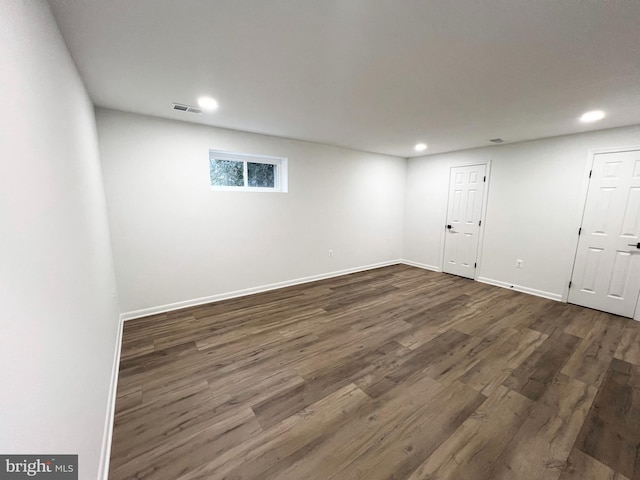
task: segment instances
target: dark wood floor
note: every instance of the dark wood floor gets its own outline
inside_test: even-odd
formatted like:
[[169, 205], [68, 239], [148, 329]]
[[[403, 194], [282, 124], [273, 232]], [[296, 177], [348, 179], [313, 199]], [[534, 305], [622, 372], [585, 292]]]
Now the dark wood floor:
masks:
[[293, 480], [330, 479], [472, 479], [640, 480], [640, 322], [507, 290], [444, 274], [399, 265], [127, 322], [124, 331], [110, 473], [110, 479], [289, 479]]

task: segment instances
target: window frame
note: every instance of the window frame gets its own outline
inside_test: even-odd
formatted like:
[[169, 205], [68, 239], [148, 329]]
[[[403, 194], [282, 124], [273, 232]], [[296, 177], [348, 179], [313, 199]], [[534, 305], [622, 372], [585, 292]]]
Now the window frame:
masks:
[[[216, 191], [250, 192], [267, 193], [286, 193], [288, 190], [288, 170], [287, 166], [288, 160], [286, 157], [280, 157], [265, 155], [250, 154], [210, 149], [209, 152], [209, 183], [211, 190]], [[243, 174], [244, 186], [223, 186], [211, 184], [211, 162], [217, 160], [223, 160], [243, 163]], [[259, 163], [275, 165], [274, 187], [252, 187], [248, 185], [248, 163]]]

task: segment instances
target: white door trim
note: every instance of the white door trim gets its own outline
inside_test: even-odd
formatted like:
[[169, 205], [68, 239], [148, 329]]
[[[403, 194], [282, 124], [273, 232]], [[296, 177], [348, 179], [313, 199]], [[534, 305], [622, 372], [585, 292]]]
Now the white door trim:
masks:
[[[447, 181], [449, 182], [452, 168], [480, 165], [485, 165], [485, 175], [487, 179], [485, 183], [482, 202], [482, 209], [480, 217], [482, 225], [479, 230], [478, 241], [478, 247], [476, 256], [477, 262], [477, 267], [474, 273], [474, 281], [477, 281], [480, 276], [483, 248], [485, 226], [486, 224], [486, 214], [488, 203], [488, 197], [491, 174], [491, 159], [484, 162], [475, 162], [457, 163], [449, 165], [449, 176]], [[443, 219], [440, 240], [440, 256], [439, 263], [440, 271], [444, 271], [445, 254], [446, 228], [447, 214], [449, 206], [449, 189], [447, 189], [447, 200], [444, 204], [442, 219]]]
[[486, 215], [488, 204], [488, 196], [490, 184], [491, 160], [485, 161], [486, 168], [486, 175], [487, 179], [484, 190], [483, 195], [481, 217], [482, 224], [479, 233], [479, 237], [477, 255], [477, 266], [474, 279], [476, 282], [481, 275], [484, 235], [486, 223]]
[[[565, 283], [565, 287], [563, 292], [561, 301], [567, 303], [569, 294], [569, 284], [572, 278], [578, 251], [580, 237], [577, 232], [582, 225], [588, 194], [589, 185], [590, 181], [589, 174], [593, 167], [596, 155], [600, 154], [617, 153], [640, 150], [640, 145], [630, 145], [630, 146], [589, 149], [587, 153], [581, 190], [579, 206], [576, 213], [575, 228], [575, 242], [573, 260], [569, 268], [568, 274], [568, 278]], [[640, 297], [635, 309], [634, 320], [640, 320]]]

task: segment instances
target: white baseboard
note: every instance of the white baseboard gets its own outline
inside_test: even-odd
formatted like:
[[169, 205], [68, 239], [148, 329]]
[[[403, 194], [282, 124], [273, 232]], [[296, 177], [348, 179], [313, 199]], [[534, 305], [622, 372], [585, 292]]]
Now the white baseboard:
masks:
[[394, 260], [384, 262], [311, 276], [255, 287], [223, 293], [164, 305], [126, 312], [121, 315], [123, 321], [126, 321], [147, 316], [153, 315], [220, 301], [283, 288], [339, 276], [404, 263], [404, 260]]
[[523, 293], [529, 294], [553, 300], [558, 301], [563, 301], [562, 295], [560, 294], [553, 293], [522, 286], [514, 285], [509, 283], [491, 279], [484, 277], [478, 277], [477, 280], [479, 282], [488, 284], [509, 289]]
[[400, 262], [407, 265], [416, 267], [436, 272], [442, 272], [442, 269], [438, 267], [413, 261], [404, 259], [403, 258]]
[[120, 315], [118, 322], [118, 328], [116, 340], [116, 346], [114, 354], [107, 405], [107, 410], [106, 414], [102, 450], [100, 461], [98, 479], [104, 480], [108, 480], [109, 470], [110, 456], [112, 440], [117, 392], [117, 387], [122, 344], [123, 328], [123, 315]]

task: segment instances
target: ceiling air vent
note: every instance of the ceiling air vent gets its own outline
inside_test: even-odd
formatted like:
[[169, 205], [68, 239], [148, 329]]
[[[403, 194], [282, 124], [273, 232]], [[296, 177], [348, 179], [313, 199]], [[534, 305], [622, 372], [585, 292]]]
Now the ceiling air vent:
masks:
[[175, 110], [192, 113], [200, 114], [202, 113], [202, 109], [198, 107], [186, 105], [184, 104], [173, 103], [173, 109]]
[[493, 138], [495, 139], [490, 139], [489, 141], [496, 144], [500, 144], [504, 143], [504, 140], [500, 138]]

